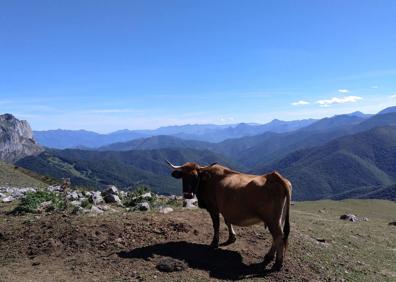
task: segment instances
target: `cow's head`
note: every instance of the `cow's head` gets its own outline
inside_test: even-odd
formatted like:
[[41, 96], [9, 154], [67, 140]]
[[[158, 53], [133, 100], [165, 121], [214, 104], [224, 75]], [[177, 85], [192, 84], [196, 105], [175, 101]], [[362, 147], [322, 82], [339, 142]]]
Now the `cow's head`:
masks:
[[173, 172], [171, 173], [172, 177], [179, 179], [181, 178], [183, 183], [183, 194], [184, 198], [188, 199], [192, 199], [197, 193], [200, 182], [206, 180], [209, 176], [206, 169], [216, 164], [216, 162], [208, 166], [202, 167], [196, 163], [190, 162], [180, 166], [176, 166], [168, 161], [166, 161], [169, 166], [173, 169]]

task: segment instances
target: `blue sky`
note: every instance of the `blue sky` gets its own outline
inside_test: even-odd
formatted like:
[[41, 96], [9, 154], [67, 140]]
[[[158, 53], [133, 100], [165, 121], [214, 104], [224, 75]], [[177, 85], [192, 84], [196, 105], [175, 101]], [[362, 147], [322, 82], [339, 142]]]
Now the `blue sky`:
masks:
[[195, 123], [209, 123], [266, 122], [275, 118], [287, 120], [307, 118], [316, 118], [355, 111], [373, 113], [388, 106], [396, 105], [396, 1], [373, 0], [293, 1], [171, 1], [120, 1], [81, 0], [55, 1], [37, 1], [0, 0], [0, 113], [9, 112], [29, 121], [34, 129], [84, 129], [107, 132], [125, 128], [133, 129], [154, 128], [165, 125]]

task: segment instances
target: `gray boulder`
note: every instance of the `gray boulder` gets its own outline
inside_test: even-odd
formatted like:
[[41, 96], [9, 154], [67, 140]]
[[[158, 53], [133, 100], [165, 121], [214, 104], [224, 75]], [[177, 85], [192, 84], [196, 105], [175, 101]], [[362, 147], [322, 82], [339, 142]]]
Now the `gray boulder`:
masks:
[[94, 205], [98, 205], [99, 204], [104, 203], [104, 200], [101, 194], [101, 192], [96, 191], [98, 192], [93, 192], [90, 198], [90, 202], [94, 204]]
[[76, 207], [80, 207], [82, 203], [80, 202], [82, 201], [74, 200], [76, 201], [71, 201], [70, 203], [71, 205]]
[[159, 210], [160, 213], [166, 214], [174, 211], [173, 208], [169, 207], [160, 207]]
[[341, 215], [340, 218], [342, 220], [354, 222], [357, 222], [358, 221], [358, 217], [356, 215], [350, 214], [343, 214], [345, 215]]
[[90, 210], [91, 213], [96, 214], [100, 214], [104, 212], [104, 211], [95, 206], [92, 206]]
[[105, 202], [108, 203], [114, 203], [121, 204], [121, 201], [119, 197], [117, 196], [119, 195], [110, 194], [106, 194], [105, 196], [104, 194], [104, 198], [103, 196]]
[[107, 189], [101, 194], [105, 195], [109, 194], [118, 195], [118, 188], [117, 190], [116, 186], [112, 185], [109, 185]]
[[11, 196], [8, 196], [2, 199], [3, 204], [4, 203], [8, 203], [11, 202], [15, 200], [16, 199]]
[[73, 201], [78, 200], [79, 198], [78, 192], [74, 191], [70, 192], [68, 192], [66, 197], [67, 197], [68, 200]]
[[48, 186], [47, 189], [49, 192], [62, 192], [63, 190], [61, 186]]
[[142, 202], [143, 203], [139, 203], [137, 206], [137, 209], [141, 211], [148, 211], [150, 210], [150, 206], [148, 202]]
[[195, 198], [191, 199], [184, 199], [183, 202], [183, 207], [189, 209], [193, 209], [197, 208], [198, 200]]

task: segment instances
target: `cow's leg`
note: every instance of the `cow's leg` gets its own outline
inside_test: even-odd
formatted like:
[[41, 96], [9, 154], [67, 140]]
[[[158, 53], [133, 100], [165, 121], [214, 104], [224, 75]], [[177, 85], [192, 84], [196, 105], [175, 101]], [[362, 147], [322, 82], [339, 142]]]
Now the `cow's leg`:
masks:
[[269, 251], [268, 252], [264, 257], [264, 266], [266, 266], [274, 259], [276, 250], [275, 240], [273, 236], [272, 243], [272, 244]]
[[283, 264], [284, 247], [282, 246], [284, 245], [283, 238], [283, 232], [281, 227], [279, 223], [275, 224], [272, 224], [268, 226], [273, 238], [273, 244], [269, 252], [266, 256], [267, 257], [268, 255], [268, 259], [273, 259], [274, 255], [275, 251], [276, 253], [276, 259], [273, 268], [278, 271], [282, 268]]
[[234, 230], [232, 225], [231, 224], [226, 222], [227, 228], [228, 228], [229, 236], [227, 241], [221, 244], [221, 246], [226, 246], [231, 244], [235, 242], [236, 240], [236, 234]]
[[210, 245], [213, 248], [218, 248], [219, 242], [219, 232], [220, 222], [219, 213], [217, 212], [209, 212], [212, 220], [214, 233], [213, 239]]

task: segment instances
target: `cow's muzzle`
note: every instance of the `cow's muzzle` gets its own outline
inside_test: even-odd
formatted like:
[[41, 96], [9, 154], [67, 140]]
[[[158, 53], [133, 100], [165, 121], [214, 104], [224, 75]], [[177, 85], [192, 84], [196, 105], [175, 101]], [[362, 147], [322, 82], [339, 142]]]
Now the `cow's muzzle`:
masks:
[[194, 193], [190, 192], [184, 192], [183, 195], [184, 198], [187, 199], [193, 199], [194, 197]]

